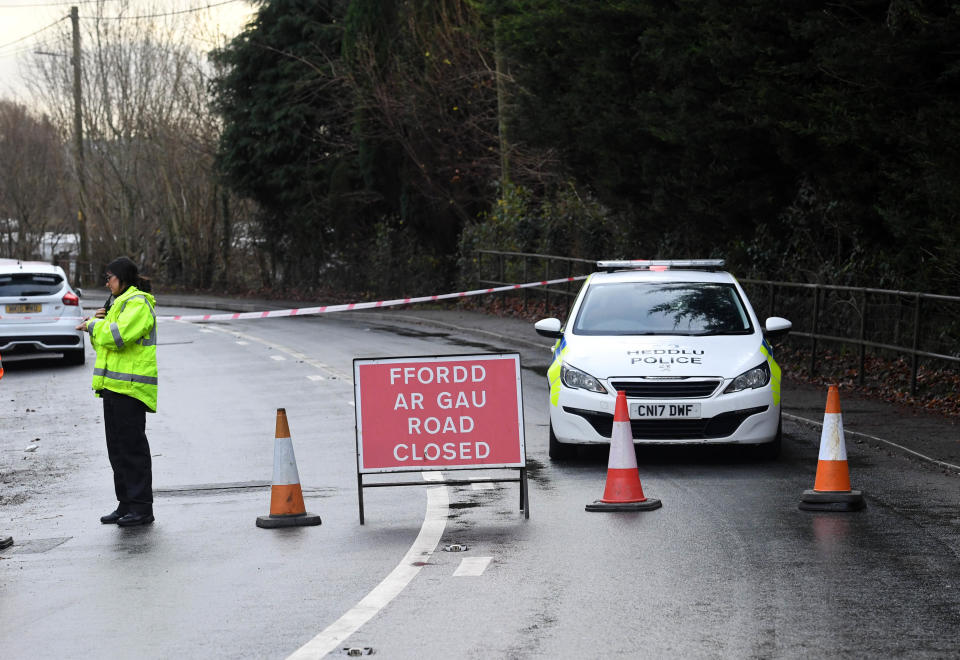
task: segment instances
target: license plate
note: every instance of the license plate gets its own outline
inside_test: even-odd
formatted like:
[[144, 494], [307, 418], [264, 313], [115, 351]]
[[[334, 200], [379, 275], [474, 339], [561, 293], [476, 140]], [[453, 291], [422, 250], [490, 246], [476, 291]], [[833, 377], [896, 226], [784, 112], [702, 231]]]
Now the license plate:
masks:
[[630, 417], [635, 420], [648, 419], [697, 419], [701, 417], [701, 403], [633, 403], [630, 407]]
[[42, 305], [34, 303], [28, 303], [24, 304], [7, 304], [5, 307], [6, 313], [11, 314], [17, 314], [40, 313], [42, 310]]

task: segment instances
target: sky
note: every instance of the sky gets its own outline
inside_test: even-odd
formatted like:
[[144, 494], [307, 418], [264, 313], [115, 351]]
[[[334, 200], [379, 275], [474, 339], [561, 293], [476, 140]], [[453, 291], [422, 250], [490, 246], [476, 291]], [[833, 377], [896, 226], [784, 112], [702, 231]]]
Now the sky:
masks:
[[[78, 7], [82, 27], [85, 17], [93, 14], [98, 3], [103, 5], [103, 16], [111, 16], [111, 10], [128, 4], [127, 15], [149, 15], [203, 9], [202, 14], [209, 16], [207, 27], [229, 37], [235, 36], [255, 13], [253, 6], [242, 0], [0, 0], [0, 97], [30, 105], [30, 100], [21, 72], [20, 62], [37, 50], [45, 50], [44, 41], [62, 29], [70, 30], [69, 12], [72, 5]], [[198, 42], [197, 47], [207, 51], [215, 44]]]

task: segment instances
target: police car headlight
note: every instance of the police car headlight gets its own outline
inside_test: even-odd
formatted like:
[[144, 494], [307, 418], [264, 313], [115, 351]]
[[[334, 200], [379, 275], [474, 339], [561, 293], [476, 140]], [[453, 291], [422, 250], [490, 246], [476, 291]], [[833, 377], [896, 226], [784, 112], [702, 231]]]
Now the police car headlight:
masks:
[[561, 367], [561, 379], [564, 385], [570, 388], [583, 389], [593, 392], [600, 393], [606, 393], [606, 390], [597, 379], [584, 372], [564, 364]]
[[758, 366], [749, 370], [736, 377], [724, 391], [724, 393], [731, 393], [741, 391], [747, 389], [756, 389], [767, 385], [770, 381], [770, 370], [768, 364], [765, 362]]

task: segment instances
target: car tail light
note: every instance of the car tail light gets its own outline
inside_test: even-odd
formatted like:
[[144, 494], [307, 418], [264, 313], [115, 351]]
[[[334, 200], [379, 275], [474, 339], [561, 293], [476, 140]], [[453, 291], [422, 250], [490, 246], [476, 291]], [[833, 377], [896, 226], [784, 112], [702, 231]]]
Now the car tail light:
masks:
[[67, 292], [63, 297], [62, 301], [65, 306], [79, 306], [79, 300], [78, 296], [71, 292]]

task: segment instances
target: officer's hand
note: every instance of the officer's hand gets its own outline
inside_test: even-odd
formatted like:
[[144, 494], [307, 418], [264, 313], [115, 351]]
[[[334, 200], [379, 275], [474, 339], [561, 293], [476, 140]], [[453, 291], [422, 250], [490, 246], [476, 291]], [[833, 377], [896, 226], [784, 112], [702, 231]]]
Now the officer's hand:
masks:
[[94, 316], [99, 319], [105, 317], [107, 312], [106, 308], [101, 307], [96, 311]]
[[82, 322], [75, 327], [76, 330], [85, 331], [86, 329], [86, 325], [89, 319], [90, 318], [85, 318]]

